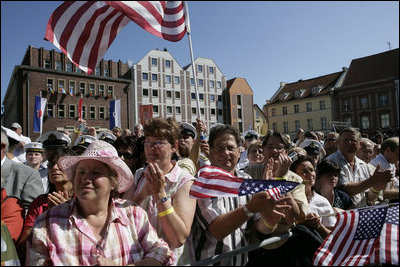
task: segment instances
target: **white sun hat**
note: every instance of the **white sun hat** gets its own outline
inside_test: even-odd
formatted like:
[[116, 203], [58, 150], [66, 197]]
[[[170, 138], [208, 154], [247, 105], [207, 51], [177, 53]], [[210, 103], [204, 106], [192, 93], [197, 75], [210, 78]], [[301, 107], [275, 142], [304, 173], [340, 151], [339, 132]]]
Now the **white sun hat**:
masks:
[[59, 159], [58, 165], [67, 175], [71, 180], [74, 176], [75, 170], [77, 165], [80, 161], [88, 159], [97, 160], [104, 163], [108, 165], [117, 172], [118, 176], [118, 192], [120, 193], [124, 192], [132, 185], [133, 181], [133, 175], [130, 169], [123, 160], [119, 157], [117, 152], [115, 148], [110, 144], [104, 141], [96, 140], [91, 143], [87, 148], [83, 154], [79, 156], [64, 156]]

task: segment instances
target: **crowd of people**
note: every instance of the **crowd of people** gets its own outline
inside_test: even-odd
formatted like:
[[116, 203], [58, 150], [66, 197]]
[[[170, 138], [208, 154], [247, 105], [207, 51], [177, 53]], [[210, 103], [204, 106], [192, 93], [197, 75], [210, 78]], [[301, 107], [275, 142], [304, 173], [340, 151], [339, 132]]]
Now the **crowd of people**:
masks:
[[[336, 224], [336, 214], [345, 210], [398, 201], [399, 195], [399, 137], [378, 133], [371, 139], [353, 127], [345, 128], [340, 132], [323, 133], [299, 129], [293, 140], [286, 134], [271, 130], [263, 137], [251, 129], [241, 134], [234, 126], [216, 123], [209, 130], [200, 118], [194, 123], [179, 123], [173, 118], [151, 118], [145, 125], [137, 124], [133, 130], [116, 127], [110, 131], [98, 132], [84, 121], [79, 121], [72, 133], [65, 131], [48, 131], [34, 141], [22, 135], [22, 126], [14, 122], [9, 128], [2, 126], [1, 137], [1, 201], [2, 265], [184, 265], [247, 246], [248, 244], [290, 232], [295, 234], [291, 237], [252, 251], [235, 255], [215, 264], [222, 265], [267, 265], [311, 265], [312, 256]], [[207, 165], [218, 167], [222, 171], [243, 179], [282, 180], [297, 182], [298, 186], [279, 199], [272, 198], [264, 191], [249, 195], [233, 197], [218, 197], [195, 199], [189, 195], [200, 168]]]

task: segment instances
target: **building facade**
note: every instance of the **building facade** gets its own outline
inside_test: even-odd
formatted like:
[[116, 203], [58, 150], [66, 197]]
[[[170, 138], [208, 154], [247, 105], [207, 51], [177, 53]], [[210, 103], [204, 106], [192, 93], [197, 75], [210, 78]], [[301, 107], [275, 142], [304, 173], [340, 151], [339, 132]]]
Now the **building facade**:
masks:
[[377, 129], [379, 129], [384, 132], [398, 132], [399, 122], [399, 49], [395, 49], [381, 53], [365, 57], [352, 60], [348, 72], [342, 86], [336, 89], [334, 95], [335, 102], [334, 107], [334, 117], [336, 121], [347, 122], [354, 127], [359, 128], [361, 132], [372, 136]]
[[332, 94], [342, 83], [348, 70], [344, 67], [342, 71], [306, 80], [302, 80], [292, 83], [282, 83], [279, 89], [263, 108], [268, 118], [268, 126], [273, 130], [288, 134], [294, 137], [297, 130], [301, 128], [306, 131], [310, 130], [319, 131], [326, 133], [331, 131], [332, 116], [333, 112], [333, 103]]
[[223, 94], [224, 95], [225, 115], [225, 122], [234, 126], [241, 132], [244, 132], [250, 129], [254, 129], [254, 122], [253, 99], [253, 92], [251, 88], [247, 82], [245, 78], [234, 78], [227, 81], [227, 87]]
[[257, 104], [254, 104], [253, 108], [254, 112], [254, 129], [258, 134], [262, 136], [267, 134], [268, 128], [267, 117]]
[[209, 128], [213, 123], [224, 123], [223, 111], [222, 92], [226, 87], [226, 78], [212, 59], [197, 58], [195, 62], [196, 80], [198, 85], [199, 111], [196, 102], [196, 94], [191, 64], [183, 69], [168, 51], [152, 50], [136, 64], [130, 64], [108, 60], [102, 60], [93, 74], [88, 75], [72, 64], [63, 53], [29, 46], [21, 65], [15, 67], [9, 83], [3, 103], [4, 107], [3, 120], [4, 126], [9, 127], [14, 122], [20, 123], [23, 127], [23, 134], [34, 140], [40, 135], [33, 132], [33, 120], [35, 96], [45, 97], [47, 101], [42, 132], [53, 130], [67, 130], [72, 131], [77, 124], [79, 101], [82, 97], [82, 106], [83, 116], [89, 126], [93, 126], [99, 131], [107, 130], [110, 126], [109, 106], [111, 100], [121, 100], [121, 128], [128, 128], [133, 129], [134, 125], [151, 117], [174, 117], [180, 122], [195, 122], [199, 114]]

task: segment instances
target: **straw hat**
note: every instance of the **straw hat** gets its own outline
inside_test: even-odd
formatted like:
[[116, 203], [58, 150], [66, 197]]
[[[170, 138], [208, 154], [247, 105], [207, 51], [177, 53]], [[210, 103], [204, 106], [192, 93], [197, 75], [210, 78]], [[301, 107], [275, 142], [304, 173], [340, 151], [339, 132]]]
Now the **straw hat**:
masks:
[[70, 179], [74, 178], [75, 169], [77, 165], [80, 161], [88, 159], [97, 160], [102, 162], [108, 165], [117, 172], [118, 176], [118, 193], [124, 192], [132, 185], [133, 181], [133, 175], [131, 171], [124, 161], [119, 157], [117, 152], [115, 148], [107, 142], [99, 140], [96, 140], [90, 144], [83, 154], [79, 156], [65, 156], [60, 158], [58, 162], [58, 166], [65, 172]]

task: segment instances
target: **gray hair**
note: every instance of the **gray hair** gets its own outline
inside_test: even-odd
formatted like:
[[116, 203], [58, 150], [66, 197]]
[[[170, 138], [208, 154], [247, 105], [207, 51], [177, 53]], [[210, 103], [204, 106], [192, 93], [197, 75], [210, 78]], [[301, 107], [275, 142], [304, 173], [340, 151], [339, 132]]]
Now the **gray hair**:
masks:
[[4, 152], [8, 152], [9, 144], [8, 138], [6, 132], [2, 130], [1, 133], [1, 144], [5, 144], [5, 147]]
[[367, 138], [364, 137], [360, 139], [360, 143], [363, 144], [363, 143], [368, 144], [372, 146], [376, 145], [375, 144], [373, 141]]

